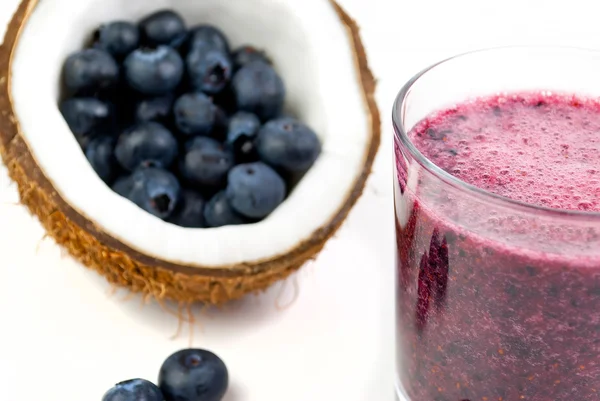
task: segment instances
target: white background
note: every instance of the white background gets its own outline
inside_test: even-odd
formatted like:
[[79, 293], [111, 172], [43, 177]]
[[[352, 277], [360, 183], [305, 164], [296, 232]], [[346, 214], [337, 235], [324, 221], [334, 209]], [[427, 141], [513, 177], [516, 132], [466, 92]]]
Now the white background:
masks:
[[[391, 133], [389, 117], [394, 96], [406, 80], [427, 65], [454, 54], [483, 47], [516, 44], [557, 44], [600, 49], [600, 15], [593, 6], [593, 1], [508, 0], [498, 1], [464, 0], [340, 0], [360, 24], [374, 73], [379, 79], [378, 99], [383, 115], [383, 145], [367, 190], [340, 232], [319, 257], [288, 282], [275, 287], [266, 294], [233, 305], [223, 311], [197, 311], [193, 337], [186, 324], [178, 338], [170, 339], [176, 333], [178, 319], [153, 304], [142, 306], [139, 298], [126, 299], [124, 292], [111, 295], [108, 284], [67, 257], [44, 234], [38, 223], [21, 207], [15, 205], [18, 196], [3, 167], [0, 171], [0, 399], [10, 401], [63, 401], [100, 400], [104, 391], [117, 381], [140, 376], [154, 381], [161, 361], [174, 350], [190, 345], [212, 349], [223, 357], [230, 368], [232, 387], [225, 401], [392, 401], [393, 389], [393, 227], [391, 187]], [[0, 0], [0, 35], [15, 8], [18, 0]]]

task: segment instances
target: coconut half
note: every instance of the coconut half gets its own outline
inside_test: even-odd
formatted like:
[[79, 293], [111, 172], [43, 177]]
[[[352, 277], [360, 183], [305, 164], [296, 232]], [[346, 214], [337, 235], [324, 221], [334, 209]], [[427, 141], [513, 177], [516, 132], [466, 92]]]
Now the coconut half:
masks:
[[[374, 99], [375, 82], [368, 66], [356, 23], [334, 1], [326, 0], [118, 0], [23, 0], [10, 24], [0, 54], [0, 151], [12, 178], [18, 185], [21, 200], [40, 220], [50, 236], [84, 264], [106, 276], [110, 282], [157, 297], [186, 302], [200, 301], [217, 304], [266, 288], [275, 281], [286, 277], [316, 255], [340, 225], [362, 192], [380, 142], [380, 118]], [[288, 87], [287, 107], [319, 134], [323, 145], [322, 155], [281, 206], [265, 220], [257, 224], [209, 229], [180, 228], [154, 217], [113, 192], [94, 173], [58, 109], [62, 65], [68, 54], [82, 48], [92, 33], [100, 24], [117, 19], [138, 20], [159, 8], [172, 8], [181, 13], [188, 24], [211, 23], [223, 29], [234, 45], [251, 44], [266, 50]]]

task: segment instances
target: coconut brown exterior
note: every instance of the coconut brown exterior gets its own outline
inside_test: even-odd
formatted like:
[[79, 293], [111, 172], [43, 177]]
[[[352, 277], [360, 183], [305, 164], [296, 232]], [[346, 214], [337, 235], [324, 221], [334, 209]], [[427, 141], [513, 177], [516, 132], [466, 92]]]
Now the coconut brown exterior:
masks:
[[95, 270], [107, 278], [109, 282], [158, 299], [169, 299], [185, 303], [202, 302], [212, 304], [220, 304], [266, 288], [278, 280], [284, 279], [320, 252], [326, 241], [335, 233], [363, 191], [379, 146], [381, 121], [374, 97], [375, 81], [368, 65], [365, 51], [356, 22], [333, 0], [329, 0], [347, 29], [350, 41], [354, 48], [356, 67], [364, 94], [365, 105], [370, 118], [370, 141], [365, 157], [363, 168], [345, 202], [334, 217], [291, 251], [267, 260], [217, 268], [205, 268], [175, 264], [144, 255], [103, 232], [101, 228], [76, 211], [60, 197], [36, 162], [21, 134], [19, 123], [15, 116], [10, 93], [12, 56], [19, 43], [19, 34], [39, 0], [23, 0], [7, 28], [4, 43], [0, 48], [0, 153], [12, 179], [17, 183], [21, 202], [39, 219], [48, 234], [74, 257], [88, 267]]

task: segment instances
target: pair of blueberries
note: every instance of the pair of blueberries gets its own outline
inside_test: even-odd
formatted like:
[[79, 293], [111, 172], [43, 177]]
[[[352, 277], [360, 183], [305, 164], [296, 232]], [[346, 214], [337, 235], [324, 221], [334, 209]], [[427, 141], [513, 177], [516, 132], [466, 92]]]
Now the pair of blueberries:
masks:
[[147, 380], [137, 379], [128, 380], [117, 384], [104, 395], [102, 401], [221, 401], [228, 388], [229, 378], [227, 367], [219, 357], [210, 351], [199, 349], [185, 349], [175, 353], [166, 359], [159, 371], [158, 386]]

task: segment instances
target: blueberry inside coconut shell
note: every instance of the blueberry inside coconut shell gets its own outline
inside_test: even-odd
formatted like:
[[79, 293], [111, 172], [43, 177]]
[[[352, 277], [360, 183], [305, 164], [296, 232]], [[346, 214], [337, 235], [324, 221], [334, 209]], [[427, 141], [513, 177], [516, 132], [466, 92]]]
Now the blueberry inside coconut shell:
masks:
[[[32, 18], [41, 8], [38, 0], [23, 0], [8, 27], [0, 57], [0, 152], [11, 177], [18, 186], [21, 203], [37, 216], [48, 234], [74, 257], [115, 284], [159, 298], [220, 304], [266, 288], [297, 270], [308, 260], [314, 258], [339, 227], [361, 194], [371, 169], [380, 142], [380, 116], [374, 99], [375, 81], [370, 71], [357, 24], [335, 1], [310, 2], [312, 10], [300, 10], [304, 3], [289, 0], [276, 7], [250, 7], [254, 12], [242, 14], [232, 1], [206, 0], [201, 7], [230, 7], [220, 27], [234, 38], [246, 38], [243, 30], [255, 23], [268, 28], [258, 40], [290, 89], [287, 103], [299, 106], [293, 112], [302, 119], [315, 114], [317, 118], [307, 122], [322, 136], [323, 154], [275, 212], [265, 220], [256, 224], [206, 229], [188, 229], [174, 226], [138, 209], [115, 193], [95, 174], [61, 116], [55, 99], [59, 99], [60, 63], [97, 28], [82, 21], [71, 21], [72, 7], [103, 10], [96, 20], [131, 20], [125, 0], [111, 1], [111, 7], [97, 7], [103, 0], [81, 0], [75, 3], [61, 0], [43, 0], [45, 18]], [[269, 44], [296, 37], [299, 30], [309, 35], [291, 53]], [[189, 11], [198, 4], [192, 1], [163, 2], [185, 16], [211, 14]], [[318, 95], [326, 88], [314, 88], [313, 77], [331, 75], [330, 94], [321, 99]], [[281, 24], [269, 24], [275, 14], [280, 21], [286, 14], [306, 17], [290, 19], [289, 32], [281, 31]], [[144, 227], [162, 228], [148, 232], [164, 232], [170, 239], [130, 232]], [[338, 135], [344, 135], [349, 142], [361, 145], [361, 152], [343, 152], [344, 141]], [[310, 28], [324, 24], [335, 29], [327, 38]], [[52, 26], [69, 26], [69, 35], [53, 34]], [[322, 44], [324, 40], [343, 52], [314, 54], [329, 47]], [[166, 252], [162, 245], [166, 243], [182, 243]], [[314, 192], [320, 192], [331, 201], [326, 205]], [[339, 160], [339, 154], [351, 154], [354, 159]], [[49, 54], [51, 48], [56, 65], [45, 58]], [[207, 21], [186, 21], [189, 27]], [[306, 59], [315, 60], [315, 65], [307, 66]], [[232, 47], [243, 45], [232, 41]], [[303, 81], [290, 82], [292, 77]], [[304, 216], [300, 225], [298, 215]]]

